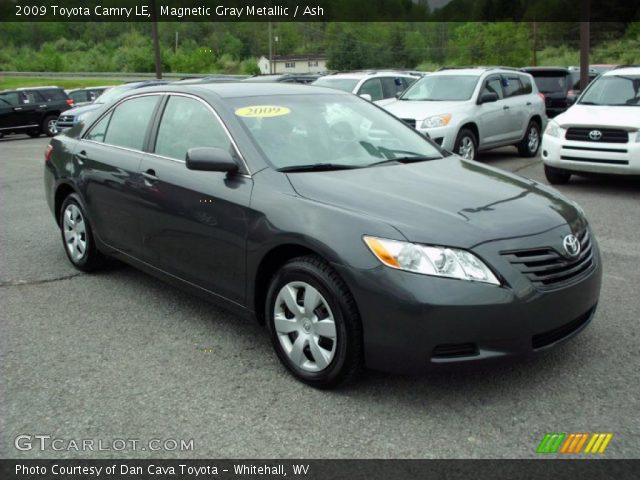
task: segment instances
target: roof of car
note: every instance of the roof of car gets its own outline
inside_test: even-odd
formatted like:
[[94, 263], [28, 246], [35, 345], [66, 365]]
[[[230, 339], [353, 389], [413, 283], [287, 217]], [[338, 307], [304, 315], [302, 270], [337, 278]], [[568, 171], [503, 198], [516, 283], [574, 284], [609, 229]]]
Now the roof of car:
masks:
[[605, 71], [607, 72], [602, 73], [602, 76], [623, 75], [623, 74], [640, 75], [640, 66], [636, 65], [631, 65], [627, 66], [619, 66], [611, 70]]
[[405, 71], [385, 70], [363, 70], [365, 71], [360, 71], [338, 72], [330, 74], [323, 78], [331, 79], [331, 78], [354, 79], [360, 79], [371, 76], [398, 76], [415, 77], [420, 76], [415, 73]]
[[267, 82], [263, 83], [241, 82], [234, 82], [230, 83], [219, 83], [205, 84], [183, 85], [172, 84], [161, 86], [150, 87], [143, 89], [136, 89], [135, 93], [131, 92], [134, 95], [143, 92], [151, 92], [160, 91], [190, 93], [199, 94], [212, 94], [221, 98], [229, 98], [259, 96], [284, 95], [302, 95], [319, 94], [350, 95], [349, 93], [322, 87], [293, 83], [285, 83]]
[[544, 71], [553, 72], [558, 72], [569, 73], [569, 68], [550, 66], [549, 67], [543, 66], [531, 66], [529, 67], [523, 67], [522, 70], [528, 72], [546, 72]]

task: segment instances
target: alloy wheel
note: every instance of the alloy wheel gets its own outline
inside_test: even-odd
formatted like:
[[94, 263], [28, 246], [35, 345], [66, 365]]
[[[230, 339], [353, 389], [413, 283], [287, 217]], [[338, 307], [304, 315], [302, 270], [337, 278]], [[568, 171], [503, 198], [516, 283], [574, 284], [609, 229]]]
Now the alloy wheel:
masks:
[[475, 156], [475, 149], [473, 140], [469, 136], [464, 136], [460, 141], [458, 150], [458, 154], [463, 158], [469, 160], [473, 160]]
[[80, 209], [75, 204], [71, 203], [66, 208], [63, 215], [63, 228], [65, 244], [70, 256], [74, 262], [80, 262], [87, 252], [87, 236], [85, 220]]
[[48, 131], [53, 134], [57, 133], [57, 120], [55, 119], [51, 119], [53, 120], [49, 120], [47, 124]]
[[335, 320], [329, 304], [319, 291], [308, 283], [298, 281], [294, 281], [283, 286], [277, 295], [274, 307], [274, 327], [283, 350], [295, 366], [307, 372], [320, 372], [329, 366], [336, 354], [337, 336]]
[[537, 151], [539, 144], [539, 134], [537, 128], [533, 126], [531, 126], [528, 136], [528, 141], [527, 145], [529, 149], [530, 152], [533, 153]]

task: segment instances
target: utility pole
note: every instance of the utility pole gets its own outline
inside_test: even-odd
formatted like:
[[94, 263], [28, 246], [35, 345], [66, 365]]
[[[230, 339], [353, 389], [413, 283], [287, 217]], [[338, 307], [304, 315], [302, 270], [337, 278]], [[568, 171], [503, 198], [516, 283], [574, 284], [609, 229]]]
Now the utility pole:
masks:
[[590, 0], [582, 0], [581, 4], [580, 39], [580, 87], [583, 92], [589, 82], [589, 70], [590, 30]]
[[175, 36], [175, 44], [174, 53], [177, 53], [179, 40], [179, 33], [176, 29]]
[[152, 0], [151, 5], [152, 10], [151, 14], [152, 24], [152, 32], [154, 52], [156, 77], [158, 79], [162, 79], [161, 59], [159, 42], [156, 9], [156, 5], [155, 0]]

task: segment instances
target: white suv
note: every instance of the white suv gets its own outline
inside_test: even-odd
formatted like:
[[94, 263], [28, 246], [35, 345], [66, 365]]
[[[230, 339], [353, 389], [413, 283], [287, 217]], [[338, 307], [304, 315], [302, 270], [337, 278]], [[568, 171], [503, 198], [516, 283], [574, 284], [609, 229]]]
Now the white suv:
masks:
[[550, 121], [543, 137], [542, 154], [547, 180], [553, 184], [567, 183], [572, 173], [582, 172], [611, 173], [635, 175], [640, 174], [640, 67], [622, 67], [608, 71], [593, 81], [579, 98], [578, 102], [562, 114]]
[[333, 88], [353, 93], [362, 97], [370, 101], [377, 102], [389, 98], [394, 98], [400, 94], [420, 78], [420, 75], [415, 73], [392, 71], [355, 71], [353, 72], [337, 73], [324, 76], [313, 82], [312, 85]]
[[515, 69], [492, 67], [445, 69], [425, 76], [415, 83], [397, 99], [383, 101], [378, 104], [418, 130], [426, 134], [445, 149], [453, 152], [467, 159], [474, 159], [479, 151], [509, 145], [516, 145], [521, 156], [532, 157], [538, 153], [541, 134], [546, 124], [544, 96], [539, 93], [531, 75]]

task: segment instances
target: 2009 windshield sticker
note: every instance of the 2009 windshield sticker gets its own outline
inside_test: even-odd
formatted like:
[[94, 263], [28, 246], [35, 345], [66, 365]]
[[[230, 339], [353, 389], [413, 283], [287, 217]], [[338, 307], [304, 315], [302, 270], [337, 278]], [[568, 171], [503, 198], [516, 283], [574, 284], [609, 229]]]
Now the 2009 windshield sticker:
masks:
[[290, 109], [286, 107], [281, 106], [265, 105], [259, 105], [257, 106], [249, 106], [241, 108], [235, 110], [235, 113], [237, 116], [250, 118], [264, 118], [280, 116], [286, 115], [290, 114]]

